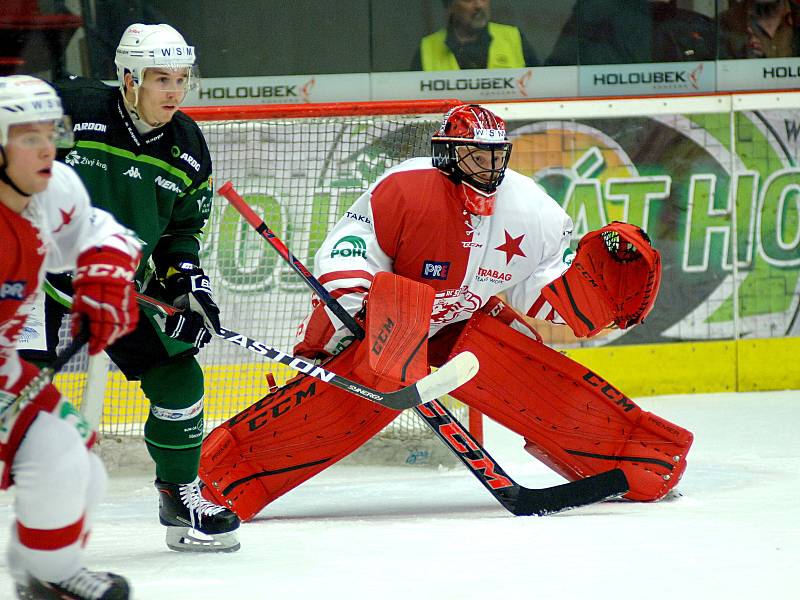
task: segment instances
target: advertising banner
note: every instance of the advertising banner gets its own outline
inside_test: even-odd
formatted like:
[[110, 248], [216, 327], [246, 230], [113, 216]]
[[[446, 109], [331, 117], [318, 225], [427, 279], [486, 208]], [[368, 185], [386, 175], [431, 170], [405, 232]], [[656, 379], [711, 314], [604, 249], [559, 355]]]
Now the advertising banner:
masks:
[[579, 70], [579, 96], [616, 96], [639, 95], [692, 94], [715, 91], [716, 87], [715, 62], [687, 62], [582, 66]]
[[577, 66], [561, 67], [454, 71], [388, 73], [370, 73], [373, 100], [417, 99], [435, 99], [458, 98], [465, 101], [491, 101], [570, 96], [577, 94]]
[[721, 91], [795, 89], [800, 88], [800, 58], [796, 57], [782, 58], [769, 59], [763, 58], [755, 59], [721, 60], [717, 62], [717, 89]]
[[[656, 305], [647, 322], [626, 332], [615, 330], [580, 345], [633, 344], [771, 337], [800, 336], [800, 169], [797, 165], [800, 111], [747, 111], [738, 113], [678, 114], [639, 117], [569, 120], [509, 120], [507, 129], [514, 144], [510, 167], [536, 180], [571, 216], [575, 224], [575, 245], [583, 234], [617, 219], [643, 226], [663, 258], [663, 281]], [[204, 125], [214, 159], [217, 182], [230, 180], [308, 267], [325, 235], [361, 193], [390, 166], [412, 156], [425, 156], [437, 119], [410, 121], [377, 117], [369, 119], [322, 119], [298, 124], [261, 122], [235, 126]], [[205, 237], [203, 253], [231, 328], [267, 337], [282, 348], [291, 349], [296, 328], [311, 308], [309, 290], [220, 197]], [[565, 339], [568, 348], [578, 342]]]
[[289, 104], [349, 101], [370, 98], [369, 74], [338, 74], [336, 75], [316, 75], [253, 77], [207, 78], [202, 80], [202, 86], [188, 95], [184, 103], [185, 106], [217, 106], [271, 104]]

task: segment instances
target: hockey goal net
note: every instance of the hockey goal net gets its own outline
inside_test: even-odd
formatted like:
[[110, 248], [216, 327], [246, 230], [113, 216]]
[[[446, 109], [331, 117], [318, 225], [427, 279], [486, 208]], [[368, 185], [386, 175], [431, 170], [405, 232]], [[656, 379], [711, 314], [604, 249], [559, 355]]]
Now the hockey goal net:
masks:
[[[185, 110], [198, 122], [207, 140], [214, 165], [214, 188], [229, 180], [302, 262], [312, 269], [314, 255], [330, 229], [366, 188], [389, 167], [411, 157], [429, 155], [429, 139], [445, 112], [458, 102], [450, 101], [198, 108]], [[310, 309], [310, 291], [285, 262], [250, 227], [222, 197], [217, 195], [202, 241], [201, 261], [212, 282], [224, 325], [291, 354], [296, 328]], [[271, 372], [280, 386], [295, 373], [281, 365], [261, 360], [242, 349], [217, 341], [204, 348], [198, 357], [206, 375], [205, 432], [268, 393], [267, 374]], [[447, 449], [429, 433], [424, 423], [408, 409], [353, 459], [361, 461], [420, 464], [447, 464], [451, 458]], [[141, 437], [149, 406], [136, 383], [130, 383], [111, 363], [106, 379], [105, 400], [100, 430], [106, 440], [118, 441]], [[56, 381], [77, 404], [83, 396], [87, 361], [84, 354]], [[442, 399], [466, 426], [469, 418], [466, 407], [450, 399]]]

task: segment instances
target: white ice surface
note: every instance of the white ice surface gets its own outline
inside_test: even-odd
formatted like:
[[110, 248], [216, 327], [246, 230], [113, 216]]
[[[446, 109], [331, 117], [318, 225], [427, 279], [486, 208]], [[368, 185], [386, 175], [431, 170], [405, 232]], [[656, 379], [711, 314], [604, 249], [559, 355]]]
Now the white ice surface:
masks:
[[[609, 502], [548, 517], [514, 517], [504, 511], [472, 476], [460, 468], [438, 472], [426, 468], [336, 466], [278, 500], [240, 530], [241, 551], [224, 555], [181, 554], [167, 550], [157, 518], [157, 496], [147, 472], [114, 475], [86, 554], [87, 566], [122, 573], [130, 579], [139, 600], [359, 599], [448, 600], [455, 599], [630, 600], [757, 599], [800, 599], [800, 391], [781, 392], [657, 397], [638, 400], [642, 406], [694, 431], [696, 441], [689, 457], [689, 467], [679, 487], [683, 497], [667, 502], [648, 504]], [[488, 423], [485, 446], [517, 482], [534, 488], [561, 483], [561, 479], [524, 452], [518, 437]], [[0, 495], [0, 523], [11, 524], [13, 491]], [[12, 598], [8, 571], [0, 565], [0, 598]], [[0, 546], [7, 544], [7, 527], [0, 528]]]

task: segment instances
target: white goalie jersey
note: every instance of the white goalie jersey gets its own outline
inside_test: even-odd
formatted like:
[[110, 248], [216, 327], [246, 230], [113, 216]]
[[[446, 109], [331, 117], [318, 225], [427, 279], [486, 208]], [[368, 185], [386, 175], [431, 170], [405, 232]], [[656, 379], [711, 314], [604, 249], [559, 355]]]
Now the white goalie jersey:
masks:
[[[461, 187], [431, 165], [431, 158], [416, 158], [404, 162], [388, 171], [357, 200], [330, 232], [315, 258], [315, 276], [352, 315], [359, 311], [376, 272], [389, 271], [432, 286], [436, 293], [430, 326], [431, 335], [446, 325], [467, 319], [494, 295], [504, 292], [509, 303], [520, 312], [538, 318], [558, 318], [541, 296], [542, 288], [562, 274], [571, 263], [572, 221], [559, 205], [530, 178], [508, 169], [503, 182], [498, 188], [494, 214], [482, 217], [471, 215], [464, 209]], [[328, 313], [337, 333], [325, 349], [333, 348], [344, 333], [338, 318]]]

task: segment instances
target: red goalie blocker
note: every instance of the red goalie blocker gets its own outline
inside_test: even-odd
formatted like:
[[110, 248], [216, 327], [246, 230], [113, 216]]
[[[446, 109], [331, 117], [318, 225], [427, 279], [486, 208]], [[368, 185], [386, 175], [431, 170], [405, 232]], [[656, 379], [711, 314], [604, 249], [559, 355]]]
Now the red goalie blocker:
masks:
[[580, 241], [573, 263], [565, 273], [543, 289], [542, 294], [578, 337], [591, 337], [613, 323], [623, 329], [642, 322], [651, 310], [658, 294], [661, 277], [661, 262], [659, 252], [653, 248], [647, 235], [640, 227], [616, 221], [598, 230], [588, 233]]
[[[213, 430], [203, 443], [199, 475], [205, 483], [204, 494], [215, 502], [228, 507], [244, 520], [252, 518], [269, 503], [357, 449], [393, 420], [399, 413], [305, 375], [299, 375], [275, 392], [268, 395]], [[411, 384], [428, 374], [427, 338], [434, 295], [432, 287], [388, 273], [380, 273], [374, 279], [367, 302], [365, 339], [355, 343], [324, 365], [326, 369], [381, 391], [390, 392]]]
[[625, 498], [642, 501], [659, 500], [677, 484], [686, 467], [686, 455], [694, 438], [690, 432], [654, 414], [641, 410], [631, 399], [600, 376], [558, 352], [516, 331], [485, 312], [480, 312], [471, 317], [453, 345], [453, 333], [434, 337], [430, 341], [431, 356], [453, 355], [464, 350], [474, 352], [482, 366], [474, 378], [450, 394], [524, 437], [526, 450], [566, 478], [575, 480], [619, 467], [624, 471], [631, 487]]

